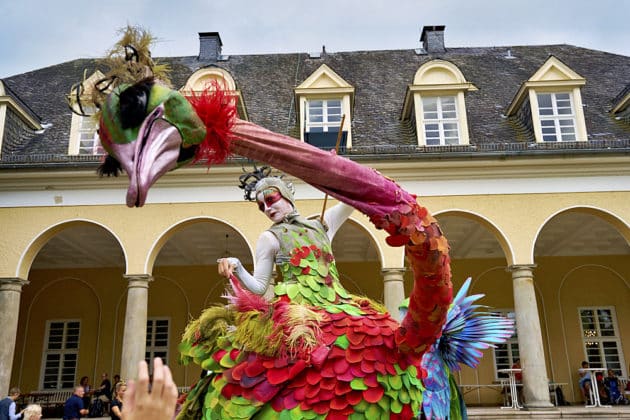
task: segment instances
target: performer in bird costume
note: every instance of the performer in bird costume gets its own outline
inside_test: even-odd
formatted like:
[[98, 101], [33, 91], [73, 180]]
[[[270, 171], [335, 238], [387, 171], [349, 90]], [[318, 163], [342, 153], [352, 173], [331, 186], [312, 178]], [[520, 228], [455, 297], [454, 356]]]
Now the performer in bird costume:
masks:
[[[512, 322], [503, 318], [471, 317], [473, 299], [458, 295], [457, 305], [453, 307], [448, 245], [436, 220], [417, 202], [416, 197], [376, 171], [345, 158], [237, 118], [233, 98], [214, 84], [204, 92], [185, 97], [168, 87], [150, 71], [154, 66], [147, 49], [134, 46], [133, 38], [139, 38], [146, 47], [146, 32], [129, 27], [117, 53], [113, 53], [112, 75], [97, 85], [94, 102], [100, 107], [99, 136], [109, 155], [100, 174], [115, 175], [123, 168], [130, 178], [127, 206], [143, 206], [151, 184], [167, 172], [192, 161], [220, 163], [233, 153], [264, 163], [300, 179], [341, 201], [325, 213], [324, 223], [299, 216], [290, 187], [278, 178], [257, 176], [244, 180], [244, 187], [273, 224], [258, 240], [256, 272], [249, 274], [235, 258], [219, 260], [219, 272], [230, 280], [229, 304], [210, 307], [186, 328], [180, 348], [183, 363], [195, 362], [209, 372], [190, 391], [178, 418], [231, 419], [408, 419], [423, 415], [436, 419], [465, 417], [465, 410], [449, 372], [460, 362], [473, 362], [481, 356], [478, 350], [503, 341], [512, 335]], [[380, 305], [368, 299], [349, 294], [340, 283], [331, 246], [332, 236], [354, 208], [367, 215], [375, 226], [388, 232], [387, 244], [403, 247], [415, 280], [405, 316], [400, 323]], [[266, 292], [274, 263], [282, 276], [269, 299], [262, 296]], [[470, 333], [470, 323], [481, 330]], [[478, 344], [461, 344], [469, 339]]]

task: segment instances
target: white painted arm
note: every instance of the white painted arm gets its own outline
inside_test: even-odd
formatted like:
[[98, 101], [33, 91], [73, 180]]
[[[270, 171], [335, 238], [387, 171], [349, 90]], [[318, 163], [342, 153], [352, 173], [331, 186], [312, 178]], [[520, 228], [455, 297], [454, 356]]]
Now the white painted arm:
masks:
[[354, 210], [354, 208], [344, 203], [340, 203], [327, 210], [324, 214], [324, 220], [328, 227], [327, 235], [331, 241], [338, 230], [341, 226], [348, 218]]
[[235, 275], [248, 290], [259, 295], [263, 295], [266, 291], [271, 279], [275, 257], [280, 247], [279, 243], [274, 235], [270, 231], [265, 231], [260, 236], [256, 246], [256, 262], [254, 275], [251, 275], [243, 266], [239, 259], [232, 257], [228, 258], [229, 262], [235, 267]]

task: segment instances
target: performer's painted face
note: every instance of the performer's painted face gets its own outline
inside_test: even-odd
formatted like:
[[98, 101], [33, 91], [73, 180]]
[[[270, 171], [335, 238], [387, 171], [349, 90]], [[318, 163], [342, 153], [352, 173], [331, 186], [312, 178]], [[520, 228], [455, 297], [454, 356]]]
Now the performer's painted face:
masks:
[[269, 219], [275, 223], [279, 222], [288, 214], [294, 210], [290, 202], [283, 197], [277, 189], [273, 188], [268, 188], [260, 192], [257, 196], [257, 201], [259, 208]]

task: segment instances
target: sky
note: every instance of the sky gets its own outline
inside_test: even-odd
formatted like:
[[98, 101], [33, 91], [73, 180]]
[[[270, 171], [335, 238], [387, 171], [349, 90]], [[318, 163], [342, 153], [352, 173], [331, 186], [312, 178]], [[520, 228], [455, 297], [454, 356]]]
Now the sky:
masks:
[[568, 44], [630, 56], [630, 0], [400, 0], [170, 0], [112, 0], [99, 2], [71, 0], [0, 0], [0, 78], [22, 73], [80, 58], [96, 58], [102, 56], [117, 40], [119, 30], [128, 24], [141, 26], [149, 30], [158, 40], [152, 50], [154, 57], [198, 55], [199, 45], [198, 32], [220, 32], [224, 55], [302, 52], [318, 52], [325, 44], [327, 52], [418, 48], [422, 26], [445, 25], [445, 47], [477, 47], [558, 44]]

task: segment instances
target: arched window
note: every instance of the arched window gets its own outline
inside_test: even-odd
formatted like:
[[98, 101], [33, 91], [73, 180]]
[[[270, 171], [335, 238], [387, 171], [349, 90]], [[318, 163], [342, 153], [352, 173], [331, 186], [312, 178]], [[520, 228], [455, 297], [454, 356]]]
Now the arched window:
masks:
[[473, 84], [467, 81], [459, 69], [452, 63], [442, 60], [432, 60], [419, 68], [414, 77], [413, 84], [408, 86], [403, 107], [402, 119], [411, 121], [416, 128], [416, 132], [419, 146], [465, 145], [469, 144], [469, 138], [465, 104], [465, 92], [477, 90]]
[[210, 66], [198, 70], [191, 75], [184, 86], [180, 91], [184, 96], [188, 92], [201, 92], [215, 81], [234, 97], [236, 101], [237, 111], [241, 120], [248, 120], [247, 112], [241, 92], [237, 87], [233, 77], [225, 70], [216, 66]]

